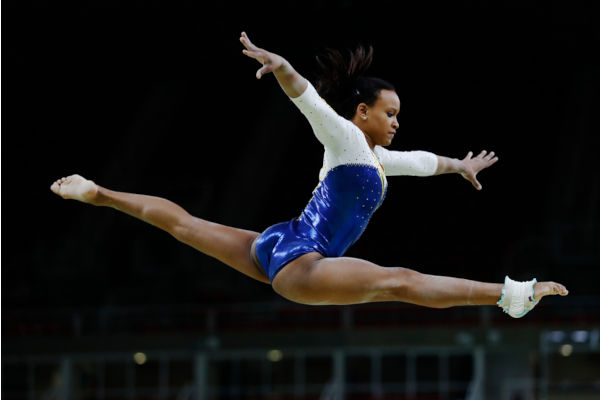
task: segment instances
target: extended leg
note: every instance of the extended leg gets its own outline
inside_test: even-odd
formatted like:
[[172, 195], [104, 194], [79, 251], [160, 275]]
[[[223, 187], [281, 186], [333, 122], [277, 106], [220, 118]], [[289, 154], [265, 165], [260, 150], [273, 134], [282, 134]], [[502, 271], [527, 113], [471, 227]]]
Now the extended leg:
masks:
[[74, 175], [57, 181], [50, 187], [52, 191], [64, 198], [79, 200], [93, 205], [111, 207], [155, 226], [169, 233], [180, 241], [191, 246], [205, 254], [214, 257], [233, 268], [257, 280], [268, 283], [268, 278], [260, 268], [253, 261], [251, 255], [251, 246], [258, 233], [222, 225], [203, 220], [195, 217], [186, 212], [183, 208], [168, 200], [158, 197], [113, 191], [100, 186], [78, 175]]
[[[350, 304], [389, 301], [400, 301], [435, 308], [469, 305], [494, 305], [501, 298], [503, 284], [486, 283], [451, 277], [429, 275], [405, 268], [385, 268], [363, 260], [345, 257], [337, 258], [324, 258], [316, 253], [310, 253], [295, 260], [282, 269], [273, 281], [273, 288], [283, 296], [293, 301], [308, 304]], [[546, 295], [555, 294], [566, 295], [567, 291], [562, 285], [551, 282], [540, 282], [535, 285], [535, 296], [537, 300]]]

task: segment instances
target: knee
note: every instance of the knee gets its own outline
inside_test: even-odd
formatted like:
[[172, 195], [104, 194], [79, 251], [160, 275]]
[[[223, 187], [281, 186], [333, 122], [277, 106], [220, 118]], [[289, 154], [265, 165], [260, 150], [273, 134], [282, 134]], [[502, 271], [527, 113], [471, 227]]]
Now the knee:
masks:
[[189, 216], [191, 217], [185, 218], [180, 218], [170, 221], [169, 226], [165, 227], [165, 230], [169, 233], [176, 239], [186, 244], [190, 242], [190, 239], [193, 235], [194, 231], [193, 224], [193, 217]]
[[423, 274], [411, 269], [400, 267], [390, 267], [387, 278], [380, 281], [376, 290], [378, 296], [389, 300], [407, 302], [412, 298], [411, 293], [419, 289], [419, 279], [422, 279]]

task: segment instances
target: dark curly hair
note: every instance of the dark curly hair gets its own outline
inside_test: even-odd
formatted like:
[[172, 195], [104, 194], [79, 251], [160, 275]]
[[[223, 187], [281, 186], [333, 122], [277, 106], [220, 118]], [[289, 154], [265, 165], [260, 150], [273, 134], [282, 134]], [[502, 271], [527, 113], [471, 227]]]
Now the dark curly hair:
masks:
[[383, 89], [395, 91], [394, 85], [380, 78], [364, 76], [371, 64], [373, 59], [373, 47], [369, 46], [367, 50], [363, 46], [359, 46], [353, 51], [349, 51], [346, 56], [336, 49], [326, 49], [324, 53], [316, 57], [318, 71], [315, 87], [319, 93], [338, 114], [349, 120], [354, 117], [357, 106], [362, 103], [372, 106], [379, 97], [379, 92]]

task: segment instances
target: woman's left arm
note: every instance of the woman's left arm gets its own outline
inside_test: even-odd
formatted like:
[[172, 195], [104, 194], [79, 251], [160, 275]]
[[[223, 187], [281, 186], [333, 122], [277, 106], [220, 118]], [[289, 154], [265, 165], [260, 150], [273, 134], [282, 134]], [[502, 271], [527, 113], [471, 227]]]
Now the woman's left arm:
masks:
[[434, 175], [437, 175], [451, 173], [460, 173], [466, 180], [470, 181], [477, 190], [481, 190], [482, 186], [477, 179], [477, 174], [482, 170], [492, 165], [498, 161], [498, 157], [496, 157], [494, 152], [487, 153], [488, 152], [484, 150], [477, 156], [473, 158], [473, 153], [469, 152], [465, 158], [461, 160], [437, 155], [438, 163], [437, 169]]

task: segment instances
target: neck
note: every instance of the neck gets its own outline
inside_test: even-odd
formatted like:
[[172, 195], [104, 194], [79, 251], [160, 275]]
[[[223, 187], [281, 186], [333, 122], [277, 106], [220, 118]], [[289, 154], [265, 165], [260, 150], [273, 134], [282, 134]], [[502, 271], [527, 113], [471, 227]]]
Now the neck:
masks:
[[375, 146], [373, 142], [369, 136], [363, 131], [363, 133], [368, 144], [371, 150], [374, 151], [374, 146]]

